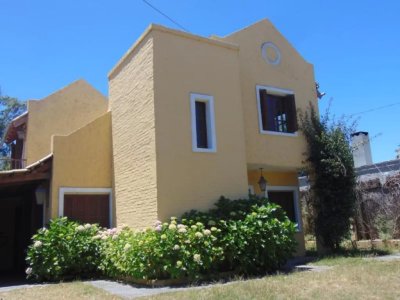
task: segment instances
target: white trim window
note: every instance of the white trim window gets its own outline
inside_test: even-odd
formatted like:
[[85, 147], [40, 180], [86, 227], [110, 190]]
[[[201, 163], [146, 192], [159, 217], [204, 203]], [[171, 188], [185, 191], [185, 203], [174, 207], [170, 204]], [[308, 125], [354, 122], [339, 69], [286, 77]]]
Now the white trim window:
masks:
[[268, 186], [268, 191], [265, 192], [266, 196], [270, 201], [279, 205], [285, 210], [289, 219], [297, 225], [297, 231], [301, 231], [301, 219], [299, 203], [299, 192], [297, 186]]
[[191, 118], [192, 136], [192, 150], [195, 152], [216, 152], [217, 147], [216, 146], [215, 120], [214, 111], [214, 100], [213, 96], [208, 95], [191, 93], [190, 96]]
[[113, 210], [112, 189], [110, 188], [88, 188], [66, 187], [60, 187], [59, 189], [58, 206], [58, 213], [59, 217], [63, 217], [64, 215], [64, 201], [65, 195], [108, 195], [109, 199], [109, 224], [111, 228], [113, 224]]
[[296, 109], [294, 92], [290, 90], [282, 89], [274, 87], [257, 85], [256, 87], [258, 114], [260, 134], [270, 134], [292, 136], [297, 136], [297, 129], [298, 131]]

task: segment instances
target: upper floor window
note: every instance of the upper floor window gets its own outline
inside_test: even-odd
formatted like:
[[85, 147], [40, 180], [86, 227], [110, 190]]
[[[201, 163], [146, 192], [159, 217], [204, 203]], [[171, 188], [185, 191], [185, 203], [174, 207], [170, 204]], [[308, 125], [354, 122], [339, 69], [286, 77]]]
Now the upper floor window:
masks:
[[216, 138], [215, 131], [214, 108], [214, 101], [213, 97], [209, 95], [197, 94], [190, 94], [191, 110], [192, 136], [192, 147], [193, 151], [198, 152], [216, 152]]
[[260, 132], [263, 133], [294, 134], [298, 131], [297, 122], [295, 99], [293, 91], [263, 86], [257, 86], [257, 98]]

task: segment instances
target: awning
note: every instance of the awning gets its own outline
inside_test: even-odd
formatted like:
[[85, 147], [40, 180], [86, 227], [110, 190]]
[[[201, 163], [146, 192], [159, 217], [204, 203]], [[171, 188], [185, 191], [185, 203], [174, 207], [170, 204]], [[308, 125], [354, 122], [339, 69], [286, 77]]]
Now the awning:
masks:
[[6, 171], [0, 171], [0, 187], [9, 185], [13, 184], [17, 184], [43, 180], [50, 179], [52, 163], [53, 154], [50, 154], [42, 159], [22, 169], [18, 169]]

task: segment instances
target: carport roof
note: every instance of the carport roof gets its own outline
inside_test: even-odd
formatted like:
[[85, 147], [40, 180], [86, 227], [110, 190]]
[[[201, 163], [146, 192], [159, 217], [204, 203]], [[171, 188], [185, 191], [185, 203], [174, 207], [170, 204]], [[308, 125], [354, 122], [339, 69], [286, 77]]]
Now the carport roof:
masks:
[[52, 161], [53, 154], [50, 154], [42, 159], [22, 169], [17, 169], [6, 171], [0, 171], [0, 186], [8, 185], [18, 183], [23, 183], [41, 180], [49, 179], [51, 171]]

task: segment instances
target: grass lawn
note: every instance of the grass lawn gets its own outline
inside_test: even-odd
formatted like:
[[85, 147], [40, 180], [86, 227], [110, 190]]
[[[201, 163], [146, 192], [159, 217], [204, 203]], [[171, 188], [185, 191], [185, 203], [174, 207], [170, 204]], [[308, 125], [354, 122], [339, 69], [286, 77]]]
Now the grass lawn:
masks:
[[49, 300], [52, 299], [67, 299], [71, 300], [76, 299], [97, 299], [102, 300], [121, 299], [102, 290], [96, 288], [88, 284], [82, 282], [76, 281], [78, 282], [61, 283], [57, 284], [52, 284], [48, 285], [29, 288], [23, 288], [7, 292], [0, 293], [0, 300], [27, 299]]
[[[318, 261], [313, 264], [333, 266], [330, 270], [319, 272], [298, 272], [285, 275], [273, 275], [251, 280], [241, 280], [225, 284], [216, 284], [210, 288], [199, 289], [167, 293], [140, 299], [289, 299], [400, 299], [400, 260], [387, 262], [363, 259], [362, 257], [342, 257], [325, 258]], [[73, 282], [11, 291], [6, 293], [0, 293], [0, 299], [119, 299], [119, 298], [81, 282]]]

